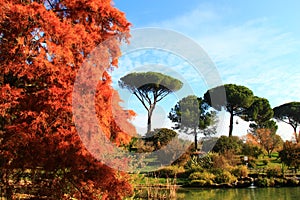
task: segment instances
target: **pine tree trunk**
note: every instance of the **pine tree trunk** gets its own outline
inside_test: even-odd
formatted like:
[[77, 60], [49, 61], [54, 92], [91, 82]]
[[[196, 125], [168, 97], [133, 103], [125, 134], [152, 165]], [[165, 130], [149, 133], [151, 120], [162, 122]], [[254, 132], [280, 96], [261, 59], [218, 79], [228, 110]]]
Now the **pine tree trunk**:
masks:
[[234, 115], [233, 112], [234, 111], [230, 112], [230, 119], [229, 132], [229, 137], [233, 136], [232, 135], [233, 129], [233, 119]]
[[195, 146], [195, 150], [196, 152], [198, 148], [197, 141], [198, 143], [197, 138], [197, 132], [195, 127], [194, 130], [194, 140]]
[[150, 105], [150, 107], [148, 111], [148, 115], [147, 128], [147, 133], [149, 133], [150, 132], [152, 127], [151, 128], [152, 124], [151, 126], [151, 120], [152, 116], [155, 106], [155, 104], [151, 104], [153, 105]]
[[[294, 131], [295, 137], [296, 142], [299, 143], [299, 138], [297, 132], [297, 127], [293, 127]], [[300, 131], [299, 134], [300, 136]]]

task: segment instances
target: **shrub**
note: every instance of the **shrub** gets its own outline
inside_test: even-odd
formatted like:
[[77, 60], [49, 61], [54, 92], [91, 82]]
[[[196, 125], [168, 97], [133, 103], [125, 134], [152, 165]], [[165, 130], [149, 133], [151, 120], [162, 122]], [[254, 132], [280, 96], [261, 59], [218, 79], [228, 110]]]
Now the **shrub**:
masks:
[[244, 165], [242, 166], [237, 166], [232, 169], [231, 172], [234, 176], [239, 178], [242, 177], [248, 177], [249, 172], [247, 167]]
[[243, 143], [239, 138], [235, 136], [229, 137], [225, 136], [221, 136], [216, 143], [212, 151], [218, 153], [223, 153], [229, 150], [231, 150], [238, 154], [240, 153], [242, 149]]
[[229, 171], [223, 170], [214, 175], [216, 176], [214, 180], [215, 182], [220, 184], [221, 183], [226, 183], [230, 184], [236, 181], [237, 179], [236, 177], [232, 175]]
[[191, 180], [190, 183], [191, 186], [201, 186], [199, 187], [205, 186], [209, 186], [213, 184], [213, 181], [215, 177], [215, 175], [211, 173], [207, 172], [195, 172], [191, 174], [190, 173], [189, 179]]
[[223, 155], [226, 160], [227, 163], [232, 166], [235, 166], [241, 163], [241, 162], [236, 154], [237, 153], [233, 150], [228, 150], [224, 152]]
[[224, 156], [222, 155], [216, 154], [212, 154], [211, 157], [213, 162], [213, 166], [211, 167], [216, 168], [222, 168], [220, 169], [228, 168], [229, 166], [228, 162]]
[[267, 180], [268, 186], [269, 187], [274, 187], [276, 183], [275, 179], [273, 178], [271, 178]]
[[256, 158], [257, 160], [259, 156], [259, 155], [263, 154], [263, 150], [260, 147], [250, 144], [247, 143], [243, 145], [242, 152], [243, 155], [251, 156]]
[[268, 177], [275, 177], [282, 176], [282, 171], [281, 167], [275, 166], [277, 167], [270, 167], [266, 169], [267, 178]]
[[152, 142], [154, 146], [155, 150], [162, 148], [164, 146], [165, 146], [173, 139], [177, 136], [177, 132], [176, 132], [173, 130], [165, 128], [160, 128], [162, 129], [156, 129], [147, 134], [147, 136], [145, 139], [146, 142]]
[[177, 176], [177, 174], [180, 174], [185, 172], [185, 169], [183, 167], [175, 166], [169, 166], [162, 168], [155, 172], [155, 173], [157, 176], [162, 178], [173, 177]]
[[263, 164], [266, 165], [268, 165], [269, 161], [267, 160], [263, 160]]
[[289, 167], [293, 167], [296, 169], [298, 169], [300, 166], [300, 161], [299, 157], [300, 151], [300, 143], [296, 143], [296, 144], [287, 141], [287, 142], [284, 143], [283, 150], [282, 149], [279, 153], [279, 156], [282, 162], [288, 166]]
[[288, 178], [286, 182], [287, 186], [298, 186], [299, 184], [299, 180], [298, 180], [295, 178]]
[[215, 177], [215, 175], [211, 173], [207, 172], [195, 172], [191, 174], [190, 173], [189, 179], [192, 180], [213, 180]]
[[187, 167], [186, 172], [188, 172], [190, 174], [194, 172], [203, 172], [204, 170], [202, 167], [198, 166], [192, 166], [188, 168]]
[[281, 178], [276, 178], [274, 179], [275, 185], [276, 186], [285, 186], [286, 184], [286, 180]]
[[194, 156], [193, 155], [187, 163], [186, 162], [185, 168], [188, 170], [195, 169], [193, 168], [204, 169], [208, 169], [212, 168], [213, 164], [212, 156], [211, 153], [208, 154], [202, 157]]
[[269, 183], [268, 178], [264, 178], [260, 177], [255, 181], [255, 185], [259, 187], [268, 187], [269, 185]]
[[249, 156], [248, 159], [248, 167], [255, 168], [256, 166], [256, 161], [254, 157]]

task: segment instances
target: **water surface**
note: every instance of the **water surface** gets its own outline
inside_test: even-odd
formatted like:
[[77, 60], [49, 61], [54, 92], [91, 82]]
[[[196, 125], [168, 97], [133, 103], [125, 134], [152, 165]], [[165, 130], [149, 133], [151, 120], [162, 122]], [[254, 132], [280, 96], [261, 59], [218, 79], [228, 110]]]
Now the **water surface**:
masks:
[[229, 189], [209, 189], [181, 188], [177, 190], [176, 195], [176, 199], [199, 200], [269, 200], [267, 199], [274, 200], [296, 200], [300, 199], [300, 187], [283, 187], [281, 188], [261, 188]]

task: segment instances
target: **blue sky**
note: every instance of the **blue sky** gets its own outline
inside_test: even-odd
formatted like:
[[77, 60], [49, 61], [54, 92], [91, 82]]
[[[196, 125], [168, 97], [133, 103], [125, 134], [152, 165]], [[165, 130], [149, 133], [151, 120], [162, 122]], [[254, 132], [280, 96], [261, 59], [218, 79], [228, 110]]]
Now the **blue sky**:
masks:
[[[300, 101], [299, 91], [300, 75], [300, 1], [294, 0], [278, 1], [280, 0], [248, 1], [226, 0], [190, 0], [186, 1], [172, 0], [115, 0], [115, 6], [125, 13], [128, 20], [133, 24], [132, 28], [157, 27], [176, 31], [189, 37], [201, 46], [215, 64], [223, 83], [233, 83], [247, 86], [258, 96], [267, 98], [270, 102], [271, 106], [274, 107], [290, 101]], [[113, 73], [113, 78], [117, 79], [129, 69], [127, 65], [132, 65], [131, 71], [143, 65], [159, 64], [151, 61], [154, 52], [137, 52], [139, 53], [121, 57], [120, 68]], [[188, 64], [172, 55], [162, 55], [168, 58], [168, 62], [160, 62], [166, 65], [181, 66], [187, 67], [182, 72], [190, 72], [190, 76], [194, 73]], [[201, 96], [206, 91], [205, 82], [202, 78], [189, 82], [197, 95]], [[157, 114], [158, 121], [168, 123], [162, 116], [169, 111], [163, 105], [174, 105], [174, 101], [170, 98], [157, 110], [161, 110]], [[281, 125], [278, 134], [285, 135], [285, 139], [289, 139], [292, 131], [287, 127]], [[242, 122], [237, 125], [241, 128], [236, 128], [236, 133], [246, 132], [246, 125]], [[134, 99], [130, 96], [130, 103], [126, 105], [135, 104]], [[202, 90], [194, 89], [194, 85], [201, 86]], [[161, 58], [156, 53], [156, 60]], [[142, 122], [142, 116], [137, 124]], [[135, 108], [139, 111], [137, 104]]]

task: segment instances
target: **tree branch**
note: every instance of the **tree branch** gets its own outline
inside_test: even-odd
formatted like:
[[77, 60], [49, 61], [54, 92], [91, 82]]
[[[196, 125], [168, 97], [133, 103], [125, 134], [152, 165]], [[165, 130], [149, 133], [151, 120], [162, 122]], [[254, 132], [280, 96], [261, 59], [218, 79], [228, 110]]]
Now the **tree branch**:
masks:
[[50, 0], [47, 0], [47, 1], [51, 7], [53, 10], [54, 8], [54, 7], [52, 3], [51, 4]]
[[136, 96], [146, 109], [148, 112], [149, 110], [149, 108], [148, 108], [143, 100], [143, 98], [142, 98], [135, 92], [132, 93]]

